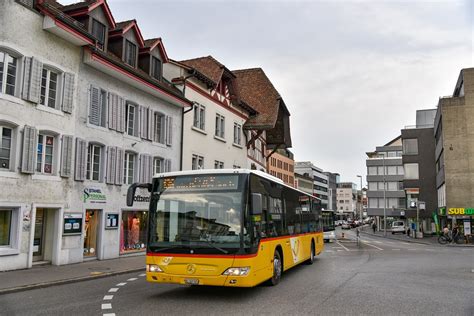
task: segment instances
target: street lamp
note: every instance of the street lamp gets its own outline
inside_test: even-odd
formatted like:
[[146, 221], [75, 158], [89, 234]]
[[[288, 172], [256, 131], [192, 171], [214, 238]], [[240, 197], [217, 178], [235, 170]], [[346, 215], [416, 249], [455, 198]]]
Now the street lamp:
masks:
[[358, 178], [360, 178], [360, 182], [361, 192], [360, 190], [361, 194], [360, 197], [359, 214], [359, 220], [362, 220], [362, 193], [363, 195], [362, 188], [362, 177], [361, 175], [357, 175]]
[[384, 237], [386, 237], [386, 204], [387, 206], [386, 197], [386, 176], [385, 159], [385, 155], [386, 154], [382, 155], [383, 161], [383, 197], [384, 207], [383, 211], [384, 223]]

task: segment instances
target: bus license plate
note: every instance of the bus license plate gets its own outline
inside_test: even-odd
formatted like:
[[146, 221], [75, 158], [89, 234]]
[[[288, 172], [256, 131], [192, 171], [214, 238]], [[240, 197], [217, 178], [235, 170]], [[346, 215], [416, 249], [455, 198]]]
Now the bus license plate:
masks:
[[198, 285], [199, 283], [199, 279], [191, 278], [192, 279], [186, 278], [188, 279], [184, 279], [185, 283], [185, 284], [194, 285]]

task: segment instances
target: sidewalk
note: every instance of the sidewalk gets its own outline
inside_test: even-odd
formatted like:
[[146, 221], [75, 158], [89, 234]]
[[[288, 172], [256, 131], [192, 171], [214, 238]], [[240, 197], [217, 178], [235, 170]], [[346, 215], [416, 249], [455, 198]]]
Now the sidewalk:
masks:
[[81, 263], [59, 266], [46, 265], [34, 266], [30, 269], [0, 272], [0, 295], [3, 294], [33, 289], [94, 279], [133, 272], [145, 271], [145, 255], [138, 255], [140, 256], [122, 257], [117, 259], [88, 261]]
[[384, 231], [378, 231], [374, 234], [371, 228], [364, 226], [361, 231], [361, 233], [369, 236], [373, 236], [383, 238], [408, 242], [429, 245], [447, 246], [454, 247], [474, 247], [474, 244], [454, 244], [440, 245], [438, 241], [438, 235], [432, 236], [426, 236], [420, 239], [416, 239], [411, 237], [406, 236], [406, 234], [392, 234], [391, 231], [387, 230], [387, 234], [384, 238]]

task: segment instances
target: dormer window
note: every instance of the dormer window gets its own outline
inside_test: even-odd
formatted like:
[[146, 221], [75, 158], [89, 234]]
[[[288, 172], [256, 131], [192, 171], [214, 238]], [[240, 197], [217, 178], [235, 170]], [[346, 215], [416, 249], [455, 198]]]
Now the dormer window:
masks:
[[127, 40], [125, 40], [125, 51], [124, 58], [125, 63], [126, 63], [133, 67], [137, 67], [136, 66], [137, 46], [133, 43]]
[[155, 78], [156, 79], [161, 81], [162, 75], [162, 61], [157, 58], [152, 56], [151, 61], [151, 76]]
[[97, 38], [97, 47], [101, 49], [102, 50], [104, 50], [105, 46], [106, 34], [106, 26], [98, 21], [94, 19], [92, 19], [92, 35]]

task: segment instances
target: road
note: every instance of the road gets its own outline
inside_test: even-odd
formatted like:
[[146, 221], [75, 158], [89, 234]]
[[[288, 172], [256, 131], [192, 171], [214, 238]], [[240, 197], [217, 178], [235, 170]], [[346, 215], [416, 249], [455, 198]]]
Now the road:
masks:
[[474, 315], [474, 249], [423, 245], [362, 235], [360, 247], [352, 239], [355, 233], [346, 231], [350, 239], [327, 244], [325, 251], [313, 266], [301, 265], [285, 273], [280, 284], [276, 287], [260, 286], [250, 289], [178, 286], [150, 284], [145, 281], [143, 275], [137, 273], [4, 295], [0, 297], [0, 315], [100, 315], [104, 314], [127, 315], [218, 315], [225, 314], [248, 315], [265, 314], [288, 315], [411, 315]]

